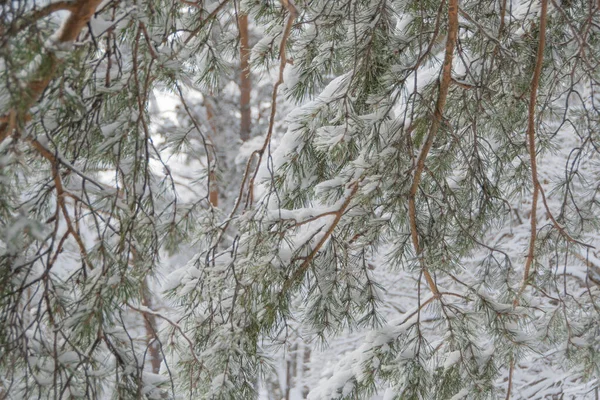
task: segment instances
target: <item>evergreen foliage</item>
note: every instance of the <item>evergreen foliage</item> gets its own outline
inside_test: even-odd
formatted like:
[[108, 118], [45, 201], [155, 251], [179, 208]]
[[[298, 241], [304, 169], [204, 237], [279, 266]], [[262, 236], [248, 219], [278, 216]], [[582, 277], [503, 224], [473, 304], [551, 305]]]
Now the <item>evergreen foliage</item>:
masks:
[[[13, 1], [0, 4], [0, 317], [0, 398], [172, 398], [239, 399], [277, 396], [268, 386], [275, 382], [281, 350], [293, 351], [302, 379], [292, 394], [289, 378], [279, 398], [340, 399], [581, 398], [598, 396], [600, 372], [599, 142], [600, 2], [578, 0], [297, 0], [266, 1], [205, 0], [71, 0], [46, 2]], [[253, 87], [254, 138], [240, 146], [235, 138], [238, 120], [239, 15], [248, 15], [255, 38], [250, 58]], [[329, 374], [310, 362], [310, 351], [329, 345], [340, 352]], [[219, 208], [211, 203], [209, 187], [221, 187]], [[347, 348], [335, 341], [357, 332], [360, 338]], [[179, 103], [167, 118], [161, 111], [169, 100]]]

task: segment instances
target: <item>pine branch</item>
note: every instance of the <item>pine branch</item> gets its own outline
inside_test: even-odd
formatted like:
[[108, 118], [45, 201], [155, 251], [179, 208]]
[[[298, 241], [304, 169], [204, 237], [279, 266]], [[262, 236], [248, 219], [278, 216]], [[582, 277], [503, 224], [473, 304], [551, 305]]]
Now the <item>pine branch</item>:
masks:
[[249, 196], [246, 206], [252, 205], [253, 197], [254, 182], [257, 175], [265, 152], [271, 140], [273, 132], [277, 107], [277, 99], [279, 86], [284, 82], [284, 71], [288, 61], [286, 55], [286, 49], [287, 41], [291, 32], [294, 22], [298, 15], [298, 12], [295, 6], [291, 0], [281, 0], [284, 7], [288, 10], [289, 16], [283, 32], [280, 44], [280, 48], [279, 59], [280, 57], [279, 74], [278, 79], [273, 88], [271, 102], [271, 109], [267, 134], [262, 147], [258, 152], [258, 159], [255, 171], [249, 183], [248, 190]]
[[358, 190], [359, 182], [354, 182], [351, 187], [351, 191], [341, 206], [335, 213], [335, 217], [328, 229], [309, 255], [304, 260], [300, 266], [294, 272], [290, 278], [286, 280], [281, 291], [282, 295], [286, 294], [304, 275], [310, 266], [312, 262], [322, 247], [333, 233], [347, 209], [350, 203]]
[[199, 359], [194, 349], [194, 344], [190, 338], [186, 334], [183, 330], [180, 325], [156, 311], [149, 309], [144, 309], [136, 307], [129, 303], [126, 305], [133, 310], [138, 312], [144, 315], [151, 315], [160, 318], [164, 320], [182, 335], [182, 336], [188, 344], [190, 350], [190, 354], [202, 369], [204, 367], [204, 363]]
[[[21, 106], [17, 109], [14, 108], [8, 111], [7, 115], [0, 117], [0, 144], [16, 128], [30, 119], [29, 110], [37, 101], [47, 87], [54, 78], [62, 61], [55, 53], [55, 50], [51, 49], [45, 55], [45, 59], [42, 65], [34, 75], [36, 77], [23, 86], [26, 87]], [[87, 24], [102, 0], [80, 0], [70, 7], [71, 14], [64, 22], [55, 41], [57, 47], [73, 42], [77, 37], [83, 28]], [[66, 7], [66, 5], [61, 3], [61, 6]]]
[[435, 296], [439, 296], [439, 291], [436, 284], [429, 271], [422, 254], [422, 250], [419, 240], [416, 211], [416, 197], [423, 172], [425, 168], [425, 162], [433, 143], [435, 137], [442, 123], [444, 110], [449, 89], [452, 80], [451, 78], [453, 55], [455, 48], [458, 32], [458, 0], [450, 0], [448, 10], [448, 33], [445, 52], [444, 63], [442, 69], [442, 76], [432, 124], [425, 142], [418, 158], [411, 187], [409, 193], [409, 219], [412, 242], [424, 276], [430, 289]]
[[68, 212], [64, 198], [68, 195], [63, 186], [61, 178], [60, 179], [59, 168], [60, 162], [52, 153], [36, 140], [31, 140], [32, 147], [43, 157], [51, 163], [53, 178], [55, 186], [57, 200], [63, 215], [67, 228], [67, 233], [73, 236], [80, 250], [83, 262], [91, 269], [93, 268], [88, 261], [88, 256], [86, 248], [82, 238], [74, 227]]
[[538, 179], [536, 153], [535, 132], [535, 110], [537, 102], [537, 93], [542, 70], [545, 45], [546, 21], [548, 1], [542, 0], [541, 7], [539, 35], [539, 42], [537, 50], [536, 63], [530, 87], [530, 94], [528, 112], [528, 122], [526, 134], [527, 137], [533, 188], [530, 222], [530, 236], [529, 247], [525, 265], [522, 285], [515, 300], [515, 306], [519, 303], [518, 299], [525, 289], [529, 281], [531, 266], [533, 263], [535, 255], [535, 244], [537, 236], [537, 207], [540, 184]]
[[[77, 6], [76, 2], [70, 1], [56, 1], [58, 2], [53, 2], [39, 9], [34, 9], [31, 13], [20, 18], [15, 25], [3, 33], [9, 35], [14, 35], [31, 26], [41, 19], [57, 11], [69, 11], [73, 12]], [[1, 28], [0, 33], [2, 33]]]
[[[548, 0], [541, 0], [541, 7], [539, 37], [535, 68], [530, 87], [530, 97], [529, 101], [527, 135], [533, 187], [531, 212], [530, 221], [530, 237], [528, 254], [526, 260], [522, 284], [513, 303], [515, 307], [519, 304], [519, 299], [527, 286], [529, 281], [531, 266], [534, 260], [535, 252], [535, 244], [537, 236], [537, 205], [540, 188], [537, 172], [536, 150], [535, 137], [535, 111], [537, 100], [537, 92], [542, 70], [545, 44], [546, 23]], [[514, 356], [511, 356], [506, 400], [511, 399], [511, 394], [513, 381], [512, 381], [515, 365]]]

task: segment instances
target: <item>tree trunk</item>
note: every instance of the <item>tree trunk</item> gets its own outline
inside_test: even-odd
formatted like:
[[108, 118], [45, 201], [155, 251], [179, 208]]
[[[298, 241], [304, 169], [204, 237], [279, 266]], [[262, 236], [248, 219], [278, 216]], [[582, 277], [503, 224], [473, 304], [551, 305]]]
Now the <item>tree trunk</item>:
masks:
[[243, 141], [250, 139], [251, 125], [251, 110], [250, 105], [251, 83], [249, 65], [250, 51], [249, 47], [248, 16], [246, 15], [241, 15], [238, 17], [238, 21], [240, 40], [240, 67], [241, 71], [240, 78], [240, 105], [241, 117], [240, 136]]
[[309, 364], [311, 356], [311, 350], [309, 346], [305, 343], [304, 344], [304, 349], [302, 369], [303, 383], [302, 392], [302, 396], [303, 398], [307, 398], [309, 392], [309, 388], [307, 384], [307, 377], [309, 370]]
[[[160, 344], [157, 335], [157, 325], [156, 316], [151, 313], [144, 313], [144, 319], [146, 331], [146, 339], [152, 372], [155, 374], [159, 374], [162, 360], [160, 349]], [[152, 296], [148, 286], [148, 282], [145, 278], [143, 285], [143, 295], [142, 304], [149, 309], [153, 310], [152, 305]]]
[[209, 136], [209, 142], [212, 147], [211, 149], [207, 149], [207, 154], [209, 173], [209, 201], [213, 207], [218, 207], [219, 197], [219, 192], [216, 178], [215, 167], [216, 167], [214, 157], [214, 142], [212, 138], [216, 133], [216, 127], [214, 117], [215, 115], [211, 96], [205, 96], [204, 101], [206, 109], [206, 113], [211, 132]]

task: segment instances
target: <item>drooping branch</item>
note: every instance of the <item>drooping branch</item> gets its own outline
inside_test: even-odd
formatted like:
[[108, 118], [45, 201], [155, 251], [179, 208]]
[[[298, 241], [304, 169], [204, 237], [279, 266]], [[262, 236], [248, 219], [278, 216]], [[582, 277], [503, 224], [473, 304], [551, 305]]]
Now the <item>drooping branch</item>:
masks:
[[532, 194], [532, 201], [530, 221], [530, 236], [528, 252], [526, 260], [522, 284], [514, 304], [518, 304], [518, 298], [523, 292], [528, 284], [530, 275], [531, 267], [534, 261], [535, 253], [535, 244], [537, 236], [537, 206], [540, 189], [540, 184], [538, 179], [536, 153], [535, 130], [535, 112], [537, 100], [537, 93], [542, 70], [545, 45], [545, 39], [547, 8], [548, 4], [547, 0], [542, 0], [541, 8], [539, 34], [539, 41], [534, 72], [530, 86], [530, 94], [528, 112], [528, 121], [526, 134], [527, 138], [533, 189]]
[[420, 244], [418, 230], [416, 211], [416, 198], [423, 172], [425, 168], [425, 162], [433, 143], [442, 123], [444, 110], [450, 85], [452, 81], [451, 77], [453, 57], [458, 33], [458, 0], [450, 0], [448, 8], [448, 32], [445, 49], [445, 53], [438, 95], [433, 116], [433, 120], [425, 142], [418, 157], [414, 173], [413, 181], [409, 193], [408, 205], [409, 207], [409, 221], [413, 246], [425, 278], [430, 289], [435, 296], [439, 296], [439, 291], [436, 284], [429, 271], [422, 254], [423, 250]]
[[248, 187], [248, 192], [249, 200], [247, 204], [251, 205], [253, 200], [254, 181], [257, 175], [265, 152], [270, 142], [273, 133], [277, 106], [277, 102], [278, 90], [280, 86], [284, 81], [284, 71], [287, 64], [286, 49], [287, 41], [291, 32], [294, 22], [298, 15], [298, 12], [295, 6], [291, 0], [282, 0], [282, 4], [287, 10], [289, 14], [281, 39], [279, 52], [280, 62], [278, 79], [273, 88], [271, 102], [271, 109], [267, 134], [262, 147], [258, 153], [258, 159], [254, 174], [250, 180]]
[[[535, 111], [537, 100], [537, 92], [542, 71], [544, 54], [547, 10], [548, 3], [547, 0], [541, 0], [541, 6], [539, 36], [535, 68], [530, 87], [530, 95], [528, 111], [528, 123], [526, 133], [527, 137], [532, 179], [533, 190], [532, 195], [532, 205], [530, 219], [530, 236], [529, 247], [525, 265], [522, 283], [516, 298], [513, 303], [515, 307], [519, 304], [519, 299], [529, 282], [531, 266], [533, 264], [535, 253], [535, 244], [537, 236], [537, 207], [540, 184], [538, 179], [537, 170], [535, 135]], [[515, 361], [512, 356], [509, 367], [509, 378], [508, 382], [506, 400], [510, 400], [512, 390], [513, 376], [515, 365]]]
[[309, 255], [304, 259], [302, 263], [294, 272], [290, 278], [285, 281], [281, 293], [286, 294], [295, 284], [299, 282], [306, 272], [310, 267], [311, 263], [323, 246], [331, 236], [339, 223], [342, 217], [347, 210], [352, 200], [358, 191], [359, 183], [357, 182], [352, 184], [350, 192], [338, 210], [334, 213], [335, 217], [328, 229], [315, 246]]
[[43, 157], [51, 163], [52, 169], [53, 179], [55, 186], [57, 201], [62, 212], [67, 228], [67, 233], [73, 236], [79, 248], [82, 258], [82, 260], [88, 267], [93, 268], [88, 261], [88, 256], [85, 244], [84, 244], [83, 240], [74, 226], [71, 219], [65, 202], [65, 198], [68, 194], [65, 190], [61, 179], [59, 170], [60, 162], [49, 150], [36, 140], [31, 140], [32, 147]]

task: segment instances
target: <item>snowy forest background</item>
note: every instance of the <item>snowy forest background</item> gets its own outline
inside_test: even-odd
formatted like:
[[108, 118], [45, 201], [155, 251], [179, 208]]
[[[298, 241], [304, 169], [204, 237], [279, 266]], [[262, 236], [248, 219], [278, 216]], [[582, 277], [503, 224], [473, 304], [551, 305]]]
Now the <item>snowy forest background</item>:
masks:
[[600, 93], [600, 2], [595, 0], [62, 0], [51, 1], [7, 0], [0, 7], [0, 398], [173, 399], [598, 399], [600, 386], [600, 198]]

